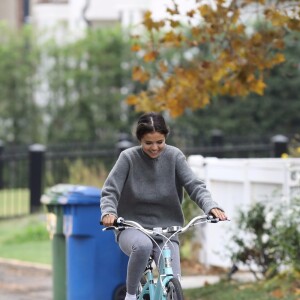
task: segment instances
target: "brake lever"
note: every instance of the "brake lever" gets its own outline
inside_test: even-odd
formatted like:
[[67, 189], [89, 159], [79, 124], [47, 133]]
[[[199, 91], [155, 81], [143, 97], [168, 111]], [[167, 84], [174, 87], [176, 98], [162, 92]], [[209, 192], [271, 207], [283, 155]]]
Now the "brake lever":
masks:
[[119, 229], [114, 226], [107, 226], [109, 227], [105, 227], [101, 230], [103, 231], [112, 230]]
[[220, 220], [220, 219], [213, 216], [214, 215], [209, 215], [207, 218], [207, 220], [211, 223], [217, 223], [221, 221], [230, 221], [230, 219], [228, 218], [225, 220]]
[[213, 216], [213, 215], [209, 215], [208, 214], [207, 219], [210, 223], [217, 223], [221, 220], [220, 219]]
[[[118, 218], [114, 221], [114, 222], [113, 226], [108, 226], [103, 228], [102, 231], [111, 230], [116, 230], [121, 231], [125, 229], [125, 228], [124, 224], [123, 226], [124, 218], [120, 217]], [[100, 219], [100, 225], [103, 225], [103, 223]]]

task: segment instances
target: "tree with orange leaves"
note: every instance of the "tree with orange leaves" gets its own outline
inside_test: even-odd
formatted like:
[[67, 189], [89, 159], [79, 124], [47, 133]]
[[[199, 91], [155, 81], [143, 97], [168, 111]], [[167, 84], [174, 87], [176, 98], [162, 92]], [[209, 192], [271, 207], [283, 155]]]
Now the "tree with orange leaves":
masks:
[[150, 10], [144, 14], [143, 27], [147, 34], [133, 37], [132, 51], [143, 58], [142, 64], [133, 67], [133, 80], [143, 83], [145, 89], [138, 93], [128, 96], [127, 103], [135, 106], [137, 111], [145, 111], [149, 110], [160, 111], [168, 110], [173, 117], [181, 116], [187, 107], [193, 110], [205, 107], [215, 95], [225, 95], [245, 97], [250, 93], [263, 95], [266, 85], [265, 80], [267, 72], [275, 66], [285, 61], [283, 52], [285, 45], [284, 39], [286, 32], [300, 30], [300, 3], [296, 0], [233, 0], [229, 1], [221, 0], [215, 0], [213, 5], [208, 5], [206, 1], [197, 0], [194, 9], [183, 14], [175, 0], [172, 7], [167, 8], [168, 16], [162, 20], [155, 20]]

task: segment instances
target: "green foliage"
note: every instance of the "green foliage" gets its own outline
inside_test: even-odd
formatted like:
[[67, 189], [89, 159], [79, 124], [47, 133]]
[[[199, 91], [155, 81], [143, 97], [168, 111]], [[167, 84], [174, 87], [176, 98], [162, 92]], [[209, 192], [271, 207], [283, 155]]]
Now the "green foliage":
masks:
[[[237, 220], [237, 229], [232, 238], [234, 245], [231, 249], [231, 257], [234, 262], [243, 264], [248, 266], [255, 275], [259, 272], [265, 277], [270, 278], [279, 273], [283, 267], [300, 271], [299, 259], [300, 255], [299, 250], [300, 246], [299, 209], [299, 200], [296, 199], [289, 204], [272, 205], [264, 203], [258, 203], [253, 206], [247, 211], [240, 210]], [[256, 266], [257, 270], [252, 267]]]
[[283, 134], [294, 133], [298, 131], [300, 127], [300, 120], [298, 112], [300, 109], [300, 98], [298, 90], [300, 82], [299, 56], [300, 46], [300, 33], [297, 34], [288, 34], [286, 37], [286, 48], [284, 52], [286, 58], [286, 62], [275, 68], [267, 75], [266, 81], [267, 87], [264, 96], [250, 95], [241, 100], [231, 97], [215, 97], [208, 106], [203, 109], [193, 112], [187, 110], [185, 115], [174, 121], [177, 131], [180, 131], [182, 136], [188, 135], [189, 140], [194, 138], [197, 143], [201, 140], [209, 138], [211, 131], [216, 128], [221, 129], [225, 135], [243, 135], [247, 136], [268, 135], [281, 133]]
[[[27, 144], [35, 142], [50, 143], [73, 141], [107, 141], [116, 140], [119, 131], [130, 132], [136, 113], [123, 102], [130, 92], [138, 92], [145, 86], [133, 82], [131, 78], [131, 67], [139, 58], [133, 58], [127, 33], [119, 28], [90, 29], [79, 39], [69, 39], [62, 43], [47, 38], [48, 34], [37, 32], [27, 25], [18, 31], [13, 31], [1, 23], [0, 53], [0, 139], [6, 142]], [[169, 138], [181, 146], [197, 144], [209, 138], [211, 129], [221, 128], [225, 135], [247, 135], [289, 133], [297, 131], [300, 126], [298, 114], [300, 107], [298, 88], [300, 79], [300, 71], [298, 66], [299, 34], [287, 34], [286, 39], [286, 62], [271, 71], [267, 79], [267, 88], [264, 97], [251, 95], [241, 101], [229, 97], [213, 98], [210, 104], [203, 109], [193, 112], [187, 110], [184, 116], [175, 120], [168, 120], [173, 132]], [[179, 64], [183, 63], [182, 54], [177, 51], [162, 53], [167, 57], [175, 55]], [[201, 53], [210, 53], [205, 49], [201, 49]]]
[[253, 263], [259, 266], [261, 273], [265, 275], [269, 270], [277, 267], [276, 246], [270, 236], [274, 235], [275, 225], [276, 227], [277, 220], [275, 217], [272, 221], [272, 226], [268, 226], [266, 216], [266, 206], [262, 203], [257, 203], [247, 212], [240, 211], [237, 222], [238, 223], [239, 233], [232, 237], [233, 242], [238, 246], [238, 250], [232, 255], [232, 260], [248, 265], [250, 269]]
[[39, 141], [41, 137], [42, 119], [39, 107], [35, 100], [35, 94], [38, 82], [36, 73], [40, 63], [40, 50], [36, 42], [36, 37], [31, 28], [26, 26], [18, 31], [11, 30], [3, 24], [0, 24], [1, 37], [0, 38], [0, 131], [0, 139], [14, 143], [29, 143]]
[[230, 300], [234, 299], [249, 300], [274, 300], [278, 299], [287, 300], [299, 300], [300, 273], [294, 273], [283, 273], [271, 280], [261, 281], [262, 282], [248, 283], [221, 281], [220, 283], [212, 285], [207, 285], [202, 288], [184, 290], [184, 300]]
[[186, 220], [189, 221], [194, 217], [195, 217], [203, 213], [203, 211], [199, 208], [197, 204], [190, 199], [186, 192], [184, 192], [184, 199], [182, 205], [182, 207], [184, 214]]
[[278, 245], [278, 250], [281, 252], [282, 262], [285, 266], [289, 266], [299, 272], [300, 272], [300, 251], [299, 253], [300, 245], [300, 205], [300, 198], [296, 198], [290, 205], [286, 205], [282, 207], [278, 213], [279, 219], [278, 226], [276, 232], [274, 236], [274, 240]]
[[50, 91], [47, 100], [47, 113], [49, 117], [48, 138], [49, 142], [58, 142], [67, 140], [76, 141], [93, 141], [98, 138], [102, 141], [114, 138], [116, 133], [123, 129], [128, 130], [127, 115], [128, 113], [122, 104], [123, 97], [124, 83], [130, 75], [129, 70], [121, 66], [128, 60], [129, 47], [120, 28], [100, 29], [88, 30], [85, 36], [74, 41], [69, 42], [62, 45], [53, 40], [46, 43], [46, 64], [45, 77], [48, 83]]
[[108, 174], [103, 164], [93, 165], [89, 166], [85, 164], [82, 160], [78, 159], [72, 165], [71, 163], [69, 171], [70, 173], [68, 183], [73, 184], [88, 185], [93, 186], [100, 187], [103, 185], [106, 178]]
[[47, 231], [45, 224], [40, 223], [36, 222], [31, 222], [19, 232], [14, 235], [6, 240], [7, 245], [8, 244], [17, 244], [35, 241], [42, 241], [49, 240], [49, 234]]
[[[130, 91], [137, 92], [144, 87], [131, 81], [131, 67], [135, 59], [130, 52], [130, 42], [127, 38], [127, 33], [118, 28], [102, 29], [90, 29], [81, 38], [60, 44], [54, 39], [45, 39], [40, 44], [36, 43], [44, 33], [38, 33], [28, 26], [19, 31], [10, 30], [1, 24], [0, 60], [0, 138], [6, 142], [23, 143], [41, 142], [48, 143], [74, 141], [116, 140], [118, 131], [130, 132], [136, 113], [122, 103]], [[187, 136], [188, 142], [192, 144], [209, 137], [211, 128], [221, 128], [225, 134], [266, 134], [295, 132], [300, 125], [298, 115], [300, 103], [298, 89], [300, 78], [298, 65], [299, 35], [290, 33], [286, 38], [286, 46], [285, 55], [288, 61], [270, 72], [267, 82], [268, 87], [263, 98], [251, 94], [243, 101], [237, 101], [233, 98], [214, 98], [208, 106], [201, 110], [192, 113], [187, 111], [185, 116], [169, 122], [173, 130], [171, 137], [178, 143], [183, 143], [182, 138]], [[183, 60], [177, 50], [178, 62]], [[166, 51], [165, 56], [169, 57], [170, 53]]]
[[85, 160], [85, 159], [78, 158], [76, 159], [64, 159], [60, 161], [59, 165], [57, 165], [52, 170], [51, 166], [45, 174], [45, 186], [50, 187], [56, 184], [63, 183], [78, 185], [86, 185], [100, 187], [102, 186], [108, 174], [108, 170], [112, 169], [112, 162], [114, 162], [114, 159], [108, 160], [98, 158]]
[[[192, 229], [190, 230], [184, 234], [179, 236], [181, 246], [180, 250], [182, 259], [186, 259], [191, 261], [195, 260], [198, 261], [198, 258], [192, 256], [197, 252], [197, 248], [201, 247], [198, 241], [193, 241], [193, 237], [195, 232], [196, 231]], [[197, 204], [190, 199], [186, 192], [185, 192], [183, 201], [182, 206], [183, 211], [186, 222], [188, 222], [194, 217], [202, 214], [203, 212], [197, 205]]]
[[0, 220], [0, 257], [27, 261], [39, 263], [51, 264], [51, 242], [46, 227], [46, 219], [44, 214], [33, 214], [23, 217], [14, 218], [12, 219]]
[[128, 64], [130, 54], [129, 43], [126, 39], [126, 33], [119, 28], [93, 29], [87, 30], [85, 35], [77, 39], [66, 39], [63, 43], [59, 42], [48, 33], [35, 31], [29, 26], [25, 26], [19, 31], [14, 31], [1, 24], [0, 63], [0, 139], [6, 142], [29, 144], [30, 143], [49, 143], [71, 141], [88, 141], [117, 139], [117, 133], [121, 131], [130, 132], [131, 121], [135, 113], [121, 103], [127, 94], [128, 86], [131, 76]]

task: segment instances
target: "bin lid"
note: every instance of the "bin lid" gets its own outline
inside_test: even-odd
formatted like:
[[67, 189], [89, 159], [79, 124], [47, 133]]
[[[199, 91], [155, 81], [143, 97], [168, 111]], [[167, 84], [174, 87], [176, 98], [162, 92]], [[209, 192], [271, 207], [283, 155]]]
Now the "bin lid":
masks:
[[47, 190], [45, 194], [43, 194], [40, 200], [42, 204], [63, 204], [67, 202], [67, 198], [69, 193], [77, 187], [76, 185], [68, 184], [57, 184]]
[[99, 188], [92, 186], [76, 186], [69, 194], [67, 198], [67, 202], [65, 204], [85, 205], [94, 204], [99, 204], [100, 202], [101, 195], [101, 191]]

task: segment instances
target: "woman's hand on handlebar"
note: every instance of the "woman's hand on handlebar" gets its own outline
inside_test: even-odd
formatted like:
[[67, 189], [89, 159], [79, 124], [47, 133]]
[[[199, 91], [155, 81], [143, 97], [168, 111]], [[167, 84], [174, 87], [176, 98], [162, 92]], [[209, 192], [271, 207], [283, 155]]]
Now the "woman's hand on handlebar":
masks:
[[102, 222], [104, 226], [109, 227], [109, 226], [113, 226], [115, 221], [117, 220], [117, 217], [115, 215], [111, 214], [109, 214], [105, 215], [102, 219]]
[[228, 219], [225, 213], [221, 210], [217, 208], [213, 208], [210, 212], [210, 214], [211, 214], [215, 217], [220, 219], [222, 221], [228, 220]]

